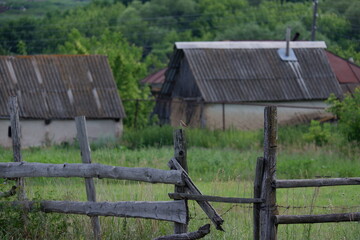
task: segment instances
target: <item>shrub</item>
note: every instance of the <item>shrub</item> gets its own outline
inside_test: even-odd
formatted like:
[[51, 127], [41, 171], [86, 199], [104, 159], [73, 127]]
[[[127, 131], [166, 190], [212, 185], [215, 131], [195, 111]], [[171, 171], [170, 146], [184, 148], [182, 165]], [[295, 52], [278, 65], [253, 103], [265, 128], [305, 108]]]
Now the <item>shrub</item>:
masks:
[[322, 146], [327, 143], [328, 143], [331, 136], [330, 125], [329, 123], [324, 123], [322, 126], [319, 121], [313, 120], [312, 120], [309, 128], [309, 132], [304, 134], [303, 136], [305, 141], [309, 142], [313, 142], [318, 146]]
[[346, 136], [349, 141], [355, 141], [360, 142], [360, 88], [357, 88], [352, 97], [350, 94], [346, 95], [344, 99], [341, 101], [332, 94], [327, 101], [331, 106], [328, 110], [329, 111], [337, 116], [339, 120], [339, 127], [341, 132]]

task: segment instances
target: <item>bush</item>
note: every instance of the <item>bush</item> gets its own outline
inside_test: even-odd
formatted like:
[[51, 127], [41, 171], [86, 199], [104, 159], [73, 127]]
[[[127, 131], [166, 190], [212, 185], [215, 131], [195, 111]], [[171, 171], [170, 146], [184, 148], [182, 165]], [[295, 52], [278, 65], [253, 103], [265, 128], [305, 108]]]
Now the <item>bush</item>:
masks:
[[322, 146], [327, 143], [328, 143], [331, 136], [331, 132], [330, 125], [329, 123], [324, 123], [322, 126], [319, 121], [313, 120], [312, 120], [309, 128], [309, 132], [304, 134], [304, 140], [308, 142], [313, 142], [318, 146]]
[[357, 88], [352, 97], [350, 94], [346, 95], [344, 99], [341, 101], [334, 96], [336, 95], [331, 95], [327, 101], [331, 106], [328, 110], [329, 111], [337, 116], [339, 120], [339, 127], [341, 132], [346, 136], [349, 141], [355, 141], [360, 142], [360, 88]]

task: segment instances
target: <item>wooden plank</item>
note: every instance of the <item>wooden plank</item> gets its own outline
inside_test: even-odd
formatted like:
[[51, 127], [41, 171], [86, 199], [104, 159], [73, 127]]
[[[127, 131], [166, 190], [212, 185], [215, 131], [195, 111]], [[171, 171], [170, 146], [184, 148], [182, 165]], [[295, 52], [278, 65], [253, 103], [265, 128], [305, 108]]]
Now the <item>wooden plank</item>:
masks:
[[[10, 97], [8, 106], [10, 115], [11, 129], [11, 134], [13, 150], [13, 161], [16, 162], [22, 162], [21, 147], [21, 133], [19, 117], [19, 110], [17, 98], [16, 96], [11, 96], [13, 97]], [[19, 201], [25, 200], [26, 198], [25, 185], [25, 181], [24, 179], [19, 177], [17, 180], [17, 197]]]
[[262, 240], [273, 240], [277, 239], [277, 231], [276, 226], [274, 221], [274, 217], [277, 213], [276, 202], [276, 189], [274, 185], [276, 177], [276, 160], [277, 138], [277, 107], [270, 106], [265, 108], [264, 115], [264, 172], [262, 181], [261, 198], [266, 201], [261, 205], [260, 218], [260, 236]]
[[275, 184], [277, 189], [278, 188], [290, 188], [309, 187], [319, 187], [330, 186], [351, 185], [360, 185], [360, 178], [328, 178], [326, 179], [302, 179], [282, 180], [276, 180]]
[[[220, 226], [222, 225], [224, 221], [221, 217], [211, 205], [206, 201], [196, 201], [199, 205], [207, 215], [216, 227], [217, 231], [218, 230], [224, 231], [222, 227]], [[190, 177], [188, 175], [176, 160], [174, 158], [170, 160], [168, 164], [169, 164], [170, 168], [174, 168], [182, 171], [184, 176], [184, 180], [188, 189], [191, 194], [199, 195], [203, 195], [202, 194], [192, 181]]]
[[276, 215], [275, 218], [276, 224], [302, 224], [319, 223], [340, 222], [345, 222], [360, 221], [360, 212], [355, 212], [351, 213], [330, 214], [316, 215]]
[[69, 163], [59, 164], [29, 163], [28, 162], [14, 163], [0, 163], [0, 177], [5, 178], [30, 177], [76, 177], [87, 178], [91, 177], [96, 178], [106, 178], [124, 180], [142, 181], [152, 183], [160, 183], [180, 185], [184, 185], [185, 183], [183, 179], [181, 171], [173, 170], [164, 170], [148, 168], [134, 168], [110, 166], [95, 163], [89, 164], [67, 164]]
[[[262, 179], [263, 177], [264, 159], [263, 157], [259, 157], [257, 160], [255, 175], [254, 184], [254, 199], [259, 198], [261, 197]], [[254, 203], [253, 207], [253, 236], [254, 240], [259, 240], [260, 238], [260, 214], [261, 204], [257, 203]]]
[[200, 239], [204, 237], [208, 234], [210, 233], [210, 224], [206, 224], [198, 229], [197, 231], [188, 233], [178, 234], [171, 235], [159, 237], [152, 240], [191, 240]]
[[110, 216], [132, 218], [141, 218], [161, 220], [173, 222], [186, 223], [186, 208], [185, 203], [182, 199], [178, 201], [167, 201], [145, 202], [138, 201], [138, 202], [131, 201], [125, 202], [83, 202], [61, 201], [22, 201], [10, 202], [8, 201], [0, 202], [0, 206], [4, 207], [13, 206], [18, 206], [26, 209], [30, 211], [41, 211], [49, 213], [78, 214], [92, 216]]
[[263, 201], [262, 199], [258, 198], [246, 198], [226, 197], [213, 196], [205, 195], [200, 195], [181, 193], [168, 193], [168, 194], [171, 199], [182, 200], [188, 200], [205, 201], [214, 202], [233, 203], [245, 203], [243, 204], [252, 203], [262, 203]]
[[[84, 116], [79, 116], [81, 117], [76, 117], [75, 120], [77, 131], [77, 135], [80, 146], [82, 161], [85, 164], [91, 164], [91, 154], [90, 145], [89, 145], [87, 132], [86, 125], [86, 121]], [[87, 196], [87, 200], [92, 202], [96, 202], [96, 191], [94, 182], [92, 178], [85, 178], [85, 183]], [[94, 235], [94, 239], [99, 240], [101, 239], [101, 231], [100, 222], [98, 216], [91, 216], [91, 221], [93, 229]]]
[[[173, 139], [174, 143], [174, 156], [177, 161], [184, 170], [184, 171], [188, 172], [187, 159], [186, 139], [185, 135], [185, 131], [182, 129], [178, 129], [174, 131]], [[185, 224], [175, 223], [174, 226], [174, 233], [176, 234], [187, 233], [188, 229], [189, 215], [187, 210], [188, 217], [187, 218], [187, 223]], [[185, 193], [187, 189], [183, 186], [179, 186], [175, 185], [175, 187], [174, 191], [177, 193]], [[185, 203], [188, 210], [188, 204], [186, 200], [185, 199]]]

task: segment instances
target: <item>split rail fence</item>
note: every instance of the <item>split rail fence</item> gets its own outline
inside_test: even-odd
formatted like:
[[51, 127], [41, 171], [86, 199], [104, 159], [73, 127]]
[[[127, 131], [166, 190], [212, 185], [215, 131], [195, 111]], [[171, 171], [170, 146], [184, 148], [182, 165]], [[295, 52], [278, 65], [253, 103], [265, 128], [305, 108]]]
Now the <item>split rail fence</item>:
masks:
[[[179, 239], [196, 239], [201, 238], [210, 232], [210, 224], [205, 225], [195, 232], [187, 233], [189, 218], [188, 209], [186, 200], [148, 202], [144, 201], [102, 202], [96, 202], [96, 192], [93, 178], [104, 178], [139, 181], [151, 183], [175, 184], [175, 193], [183, 193], [189, 187], [192, 193], [201, 194], [186, 173], [187, 166], [186, 159], [186, 149], [184, 133], [181, 129], [176, 131], [174, 138], [175, 155], [168, 164], [174, 169], [170, 170], [164, 170], [148, 168], [132, 168], [112, 166], [91, 163], [91, 152], [87, 136], [85, 116], [75, 117], [78, 141], [80, 145], [82, 164], [57, 164], [31, 163], [22, 161], [21, 150], [21, 143], [19, 115], [19, 110], [16, 97], [10, 97], [9, 108], [12, 134], [14, 162], [0, 163], [0, 178], [16, 179], [17, 183], [10, 191], [0, 194], [0, 197], [8, 197], [17, 194], [17, 201], [10, 202], [10, 206], [17, 206], [25, 210], [23, 215], [24, 225], [27, 220], [26, 211], [41, 211], [48, 213], [80, 214], [90, 216], [95, 240], [101, 239], [101, 228], [98, 216], [108, 216], [142, 218], [161, 220], [173, 222], [175, 235], [160, 237], [159, 239]], [[87, 198], [87, 202], [63, 201], [31, 201], [27, 200], [24, 181], [25, 177], [76, 177], [85, 178], [85, 183]], [[223, 220], [207, 201], [198, 201], [201, 207], [220, 231]], [[9, 202], [1, 202], [0, 204], [9, 204]]]
[[[360, 212], [336, 214], [316, 215], [277, 215], [276, 190], [280, 188], [315, 187], [345, 185], [360, 185], [360, 178], [309, 179], [299, 180], [276, 180], [277, 129], [277, 108], [272, 106], [266, 107], [264, 113], [264, 156], [257, 159], [254, 187], [254, 198], [235, 198], [203, 195], [193, 182], [187, 173], [186, 144], [184, 132], [181, 128], [174, 133], [174, 156], [168, 163], [171, 171], [147, 168], [131, 168], [111, 166], [91, 163], [91, 153], [87, 137], [85, 117], [75, 117], [83, 164], [51, 164], [23, 162], [21, 157], [20, 128], [16, 97], [12, 97], [9, 104], [13, 143], [14, 163], [0, 163], [0, 178], [17, 178], [17, 201], [12, 202], [13, 205], [19, 205], [30, 210], [38, 206], [38, 202], [27, 201], [25, 190], [24, 177], [78, 177], [85, 178], [85, 183], [88, 202], [52, 201], [40, 201], [40, 210], [47, 213], [53, 212], [71, 214], [81, 214], [90, 216], [94, 234], [94, 239], [101, 239], [101, 230], [98, 216], [109, 216], [147, 218], [174, 222], [174, 235], [159, 237], [158, 240], [177, 239], [200, 239], [210, 232], [210, 224], [205, 225], [195, 232], [188, 233], [189, 214], [187, 204], [187, 200], [195, 200], [207, 215], [218, 230], [223, 230], [222, 225], [224, 221], [209, 202], [216, 202], [254, 204], [254, 216], [253, 229], [254, 240], [277, 240], [277, 228], [279, 224], [291, 224], [360, 221]], [[174, 193], [168, 193], [169, 197], [176, 201], [150, 202], [96, 202], [96, 193], [93, 178], [106, 178], [141, 181], [152, 183], [162, 183], [175, 185]], [[1, 197], [11, 196], [16, 192], [13, 187], [8, 193], [1, 193]]]

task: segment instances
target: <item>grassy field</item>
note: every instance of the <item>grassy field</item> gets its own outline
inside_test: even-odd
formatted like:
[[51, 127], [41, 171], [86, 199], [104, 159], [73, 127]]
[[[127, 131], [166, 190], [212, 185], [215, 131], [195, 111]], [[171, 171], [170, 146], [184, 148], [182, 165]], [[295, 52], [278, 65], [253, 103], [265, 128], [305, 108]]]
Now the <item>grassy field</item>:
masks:
[[[262, 155], [261, 132], [241, 132], [237, 131], [219, 132], [212, 132], [201, 130], [187, 130], [189, 174], [203, 194], [233, 197], [252, 197], [254, 172], [256, 158]], [[307, 131], [306, 127], [280, 129], [277, 178], [282, 179], [328, 177], [360, 177], [359, 146], [343, 142], [334, 132], [333, 138], [328, 143], [320, 147], [308, 142], [303, 141], [301, 136]], [[121, 142], [103, 141], [92, 144], [92, 162], [110, 165], [132, 167], [149, 167], [168, 169], [167, 163], [173, 155], [173, 148], [171, 147], [172, 129], [152, 129], [142, 131], [142, 133], [128, 131]], [[85, 216], [35, 213], [30, 213], [30, 223], [25, 230], [19, 218], [20, 213], [11, 209], [6, 209], [0, 213], [0, 239], [90, 239], [92, 234], [89, 218]], [[277, 202], [280, 214], [298, 214], [356, 212], [360, 211], [360, 193], [358, 185], [335, 187], [287, 189], [278, 189], [277, 194]], [[98, 201], [146, 201], [169, 200], [167, 193], [174, 191], [173, 185], [137, 183], [137, 182], [95, 179]], [[173, 223], [150, 220], [100, 217], [104, 239], [149, 239], [172, 233]], [[86, 201], [84, 179], [62, 178], [26, 178], [26, 189], [29, 199], [36, 199]], [[339, 223], [296, 225], [279, 225], [278, 239], [359, 239], [360, 227], [358, 222], [351, 223]], [[218, 232], [212, 226], [211, 233], [203, 239], [252, 239], [252, 205], [246, 204], [241, 205], [220, 203], [213, 203], [214, 207], [225, 221], [224, 226], [225, 232]], [[75, 144], [49, 147], [50, 148], [31, 148], [23, 151], [23, 160], [30, 162], [59, 163], [81, 163], [80, 151]], [[190, 232], [210, 222], [195, 202], [189, 201], [190, 218]], [[13, 160], [11, 150], [0, 148], [0, 159], [4, 162]], [[14, 182], [9, 181], [1, 186], [1, 191], [8, 190]]]

